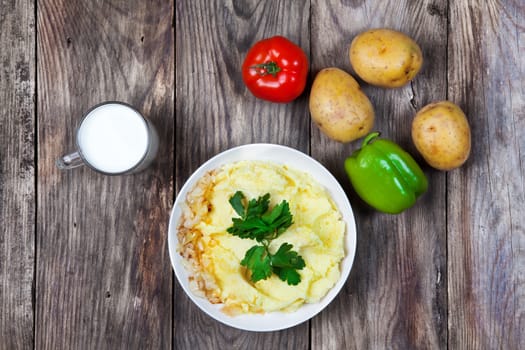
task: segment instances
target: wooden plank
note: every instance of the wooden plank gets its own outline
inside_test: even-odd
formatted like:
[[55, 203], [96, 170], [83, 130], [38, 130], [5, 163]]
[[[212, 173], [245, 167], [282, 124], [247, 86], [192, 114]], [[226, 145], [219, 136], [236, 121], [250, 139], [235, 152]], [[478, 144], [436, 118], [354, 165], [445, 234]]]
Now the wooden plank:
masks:
[[[37, 249], [38, 264], [36, 294], [37, 311], [35, 345], [37, 349], [167, 349], [171, 347], [171, 329], [172, 273], [167, 252], [167, 225], [173, 198], [174, 50], [173, 1], [138, 1], [76, 2], [55, 0], [38, 2], [37, 26], [38, 30], [38, 196]], [[159, 132], [160, 148], [156, 163], [144, 172], [130, 176], [102, 176], [85, 167], [62, 173], [54, 166], [55, 159], [73, 148], [75, 129], [83, 113], [91, 106], [106, 100], [118, 100], [130, 103], [151, 120]]]
[[28, 1], [21, 3], [10, 2], [1, 4], [0, 12], [0, 141], [0, 203], [0, 349], [13, 349], [32, 348], [34, 343], [33, 334], [33, 321], [34, 316], [33, 293], [35, 253], [35, 161], [34, 147], [35, 105], [35, 27], [34, 4]]
[[344, 159], [360, 146], [360, 140], [344, 145], [331, 140], [312, 127], [312, 154], [329, 169], [346, 189], [356, 215], [358, 240], [355, 264], [345, 288], [325, 312], [312, 322], [312, 349], [378, 349], [447, 348], [446, 260], [445, 174], [429, 169], [417, 154], [410, 138], [411, 121], [417, 109], [434, 100], [444, 99], [446, 95], [446, 1], [399, 2], [369, 1], [364, 2], [312, 1], [311, 38], [313, 75], [323, 68], [333, 66], [352, 72], [347, 50], [355, 35], [364, 30], [381, 27], [399, 30], [413, 37], [421, 46], [425, 61], [423, 68], [412, 84], [396, 89], [382, 89], [361, 83], [363, 90], [370, 97], [376, 112], [375, 130], [381, 131], [383, 136], [393, 140], [413, 154], [423, 167], [429, 179], [429, 190], [416, 206], [397, 216], [375, 212], [361, 202], [351, 187], [344, 171]]
[[522, 349], [525, 342], [525, 211], [523, 204], [525, 200], [524, 162], [525, 158], [525, 58], [525, 8], [523, 2], [502, 0], [485, 2], [467, 1], [450, 2], [449, 52], [449, 98], [463, 108], [471, 124], [473, 141], [471, 155], [465, 166], [448, 174], [448, 209], [449, 343], [450, 348], [489, 349]]
[[[246, 143], [267, 142], [288, 145], [305, 152], [309, 150], [309, 122], [306, 106], [306, 95], [289, 104], [275, 104], [255, 99], [245, 87], [242, 81], [240, 68], [247, 51], [257, 40], [279, 34], [284, 35], [309, 52], [309, 2], [262, 2], [257, 0], [237, 2], [181, 0], [176, 4], [176, 189], [180, 188], [192, 172], [202, 163], [212, 156], [230, 147]], [[181, 349], [304, 349], [308, 348], [308, 323], [281, 332], [265, 333], [249, 333], [225, 326], [211, 319], [197, 308], [176, 283], [174, 293], [174, 348]]]

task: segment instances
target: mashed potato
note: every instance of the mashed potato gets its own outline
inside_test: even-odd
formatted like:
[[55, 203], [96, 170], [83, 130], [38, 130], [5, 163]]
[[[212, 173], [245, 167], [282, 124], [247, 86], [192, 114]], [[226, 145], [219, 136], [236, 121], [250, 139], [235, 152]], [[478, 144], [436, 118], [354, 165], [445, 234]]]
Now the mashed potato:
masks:
[[[275, 311], [293, 311], [303, 304], [317, 302], [333, 287], [340, 276], [340, 262], [344, 256], [344, 243], [345, 225], [334, 203], [324, 189], [308, 174], [279, 164], [257, 161], [243, 161], [227, 165], [204, 176], [188, 195], [183, 212], [183, 217], [178, 229], [179, 251], [184, 258], [191, 273], [190, 283], [194, 292], [206, 297], [213, 303], [222, 303], [224, 312], [229, 314], [270, 312]], [[271, 241], [270, 250], [274, 253], [283, 242], [290, 243], [303, 258], [306, 265], [299, 273], [302, 281], [294, 287], [274, 276], [254, 283], [249, 280], [244, 267], [239, 264], [245, 253], [256, 241], [233, 236], [226, 231], [232, 224], [232, 217], [238, 217], [229, 202], [229, 198], [238, 190], [242, 191], [247, 199], [256, 198], [270, 192], [270, 208], [284, 200], [288, 201], [294, 222], [282, 235]]]

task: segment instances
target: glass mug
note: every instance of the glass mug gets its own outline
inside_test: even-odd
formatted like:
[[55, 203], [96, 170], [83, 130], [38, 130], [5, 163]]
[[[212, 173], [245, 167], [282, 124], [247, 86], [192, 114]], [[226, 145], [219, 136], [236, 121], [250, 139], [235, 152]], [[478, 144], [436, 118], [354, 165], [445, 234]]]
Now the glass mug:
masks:
[[108, 175], [125, 175], [134, 173], [144, 170], [155, 158], [158, 148], [158, 135], [153, 125], [143, 115], [130, 105], [115, 101], [109, 101], [97, 105], [88, 110], [76, 131], [76, 151], [61, 157], [55, 162], [58, 168], [64, 170], [75, 168], [82, 165], [86, 165], [97, 172]]

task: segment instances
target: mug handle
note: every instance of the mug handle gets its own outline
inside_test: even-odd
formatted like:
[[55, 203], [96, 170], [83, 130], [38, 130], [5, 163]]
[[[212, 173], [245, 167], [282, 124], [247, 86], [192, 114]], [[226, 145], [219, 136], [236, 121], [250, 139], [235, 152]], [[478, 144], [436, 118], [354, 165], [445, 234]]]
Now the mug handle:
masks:
[[80, 152], [74, 152], [63, 156], [56, 161], [56, 166], [61, 170], [66, 170], [75, 168], [80, 166], [84, 164], [84, 163], [79, 153]]

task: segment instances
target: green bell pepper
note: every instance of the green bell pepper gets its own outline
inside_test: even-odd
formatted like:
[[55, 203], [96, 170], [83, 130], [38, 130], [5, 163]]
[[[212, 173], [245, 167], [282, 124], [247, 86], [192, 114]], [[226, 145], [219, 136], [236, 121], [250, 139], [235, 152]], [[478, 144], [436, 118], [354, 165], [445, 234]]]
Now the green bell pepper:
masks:
[[387, 139], [377, 138], [380, 132], [372, 132], [363, 141], [361, 147], [345, 160], [345, 169], [356, 192], [364, 201], [374, 208], [385, 213], [396, 214], [401, 212], [408, 208], [413, 206], [419, 196], [426, 192], [428, 185], [427, 178], [412, 156], [395, 143]]

